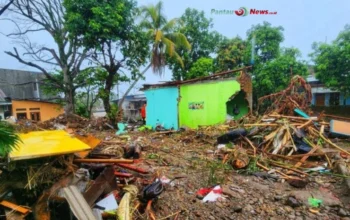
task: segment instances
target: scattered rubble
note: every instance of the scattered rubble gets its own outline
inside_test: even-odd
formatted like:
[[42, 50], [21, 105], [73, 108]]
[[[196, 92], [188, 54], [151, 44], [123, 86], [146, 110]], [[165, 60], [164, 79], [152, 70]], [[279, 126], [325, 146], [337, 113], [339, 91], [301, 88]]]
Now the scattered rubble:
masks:
[[[30, 138], [33, 130], [42, 135], [58, 132], [85, 147], [67, 152], [61, 150], [77, 146], [69, 143], [62, 147], [59, 154], [37, 154], [35, 159], [25, 158], [15, 161], [3, 160], [1, 164], [0, 181], [0, 213], [10, 219], [12, 215], [24, 219], [69, 219], [72, 214], [79, 219], [257, 219], [337, 219], [350, 217], [349, 189], [343, 181], [348, 182], [349, 142], [344, 139], [335, 139], [331, 137], [331, 124], [321, 115], [314, 117], [307, 107], [309, 87], [299, 78], [295, 78], [291, 85], [284, 91], [270, 96], [274, 104], [262, 115], [250, 115], [238, 121], [228, 121], [225, 125], [203, 126], [195, 130], [186, 128], [178, 131], [164, 131], [152, 132], [147, 129], [135, 129], [127, 126], [123, 135], [117, 135], [115, 129], [103, 130], [105, 121], [88, 120], [74, 115], [70, 118], [59, 117], [43, 123], [17, 123], [19, 130], [26, 130], [26, 135]], [[21, 148], [26, 148], [27, 139]], [[56, 144], [62, 144], [61, 140], [56, 140]]]

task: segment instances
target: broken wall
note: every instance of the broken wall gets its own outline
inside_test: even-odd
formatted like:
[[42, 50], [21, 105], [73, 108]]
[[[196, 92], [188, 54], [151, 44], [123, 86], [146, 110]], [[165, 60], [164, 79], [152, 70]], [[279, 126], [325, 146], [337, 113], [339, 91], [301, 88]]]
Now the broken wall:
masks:
[[230, 79], [229, 80], [225, 80], [202, 82], [195, 84], [186, 84], [180, 86], [179, 120], [180, 127], [184, 126], [192, 128], [196, 128], [200, 125], [212, 125], [225, 122], [227, 113], [226, 108], [226, 103], [232, 95], [240, 91], [240, 84], [236, 80]]
[[249, 105], [249, 103], [246, 98], [247, 94], [242, 90], [241, 91], [234, 95], [231, 100], [230, 100], [226, 103], [227, 109], [227, 114], [233, 117], [234, 120], [237, 120], [248, 114], [250, 110]]
[[162, 126], [167, 129], [174, 128], [176, 131], [179, 127], [178, 126], [178, 87], [164, 87], [162, 88], [156, 88], [145, 91], [147, 101], [146, 114], [146, 124], [152, 126], [153, 130], [159, 122]]

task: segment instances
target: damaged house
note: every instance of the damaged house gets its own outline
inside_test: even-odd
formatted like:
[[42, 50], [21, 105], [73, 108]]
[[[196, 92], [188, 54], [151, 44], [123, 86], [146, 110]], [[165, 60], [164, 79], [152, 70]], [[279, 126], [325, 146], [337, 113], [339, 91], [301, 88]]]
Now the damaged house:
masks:
[[146, 84], [142, 89], [145, 93], [147, 101], [146, 116], [146, 124], [154, 127], [161, 126], [167, 129], [173, 129], [177, 130], [181, 127], [198, 128], [198, 126], [204, 126], [224, 123], [227, 118], [239, 119], [250, 112], [252, 109], [252, 85], [251, 78], [245, 67], [241, 69], [235, 70], [215, 74], [205, 77], [183, 81], [169, 82], [161, 84], [156, 84], [152, 85]]

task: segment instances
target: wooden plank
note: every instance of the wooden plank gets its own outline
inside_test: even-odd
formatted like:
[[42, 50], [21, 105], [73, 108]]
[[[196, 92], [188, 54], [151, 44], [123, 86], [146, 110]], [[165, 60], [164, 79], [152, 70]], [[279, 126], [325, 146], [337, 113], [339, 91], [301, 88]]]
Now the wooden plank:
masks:
[[109, 166], [104, 169], [104, 170], [95, 180], [93, 184], [87, 190], [83, 195], [88, 204], [92, 207], [96, 201], [101, 195], [108, 187], [111, 188], [111, 191], [117, 188], [114, 172], [115, 172], [114, 168], [110, 166]]
[[5, 200], [4, 200], [0, 202], [0, 206], [1, 205], [8, 208], [16, 211], [22, 213], [20, 214], [26, 215], [31, 212], [31, 210], [15, 204]]

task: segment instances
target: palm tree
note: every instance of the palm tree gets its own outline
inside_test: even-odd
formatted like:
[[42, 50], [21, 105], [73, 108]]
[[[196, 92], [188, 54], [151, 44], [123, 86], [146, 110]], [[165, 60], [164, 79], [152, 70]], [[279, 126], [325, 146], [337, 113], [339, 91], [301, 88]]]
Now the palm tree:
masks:
[[14, 149], [18, 146], [17, 145], [20, 141], [20, 139], [18, 135], [17, 135], [13, 126], [6, 122], [0, 122], [0, 157], [4, 157]]
[[152, 49], [150, 54], [151, 58], [150, 64], [145, 68], [128, 89], [119, 103], [120, 108], [125, 98], [131, 90], [150, 67], [152, 67], [154, 73], [159, 75], [163, 75], [166, 64], [166, 59], [171, 58], [175, 59], [184, 67], [183, 61], [179, 55], [176, 51], [177, 48], [184, 48], [190, 50], [191, 46], [187, 39], [185, 35], [179, 32], [174, 31], [175, 27], [179, 23], [177, 18], [168, 21], [162, 12], [163, 10], [163, 2], [161, 1], [155, 5], [145, 6], [140, 8], [140, 14], [142, 18], [140, 25], [148, 34], [152, 45]]

